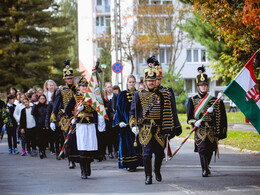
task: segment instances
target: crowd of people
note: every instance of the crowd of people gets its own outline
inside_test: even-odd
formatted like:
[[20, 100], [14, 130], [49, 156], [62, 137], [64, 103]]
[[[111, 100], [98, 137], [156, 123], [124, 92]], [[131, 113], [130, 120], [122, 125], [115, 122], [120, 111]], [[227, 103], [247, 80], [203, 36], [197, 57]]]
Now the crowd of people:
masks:
[[[1, 113], [0, 128], [5, 130], [0, 133], [6, 132], [8, 139], [8, 153], [21, 154], [21, 156], [37, 156], [37, 149], [39, 152], [39, 156], [41, 159], [47, 156], [45, 152], [46, 148], [50, 150], [50, 154], [58, 157], [61, 147], [64, 142], [64, 136], [59, 126], [60, 126], [57, 122], [57, 128], [53, 131], [50, 127], [51, 115], [56, 94], [58, 89], [56, 83], [52, 80], [46, 80], [43, 86], [43, 89], [36, 89], [32, 88], [24, 93], [13, 87], [10, 88], [7, 93], [6, 102], [0, 99], [0, 109]], [[103, 130], [103, 143], [105, 143], [102, 147], [103, 159], [106, 159], [106, 148], [108, 149], [108, 158], [117, 158], [118, 144], [118, 130], [117, 133], [108, 128]], [[121, 91], [119, 86], [117, 85], [112, 86], [112, 82], [106, 82], [105, 87], [104, 94], [106, 105], [113, 104], [114, 108], [116, 104], [116, 97]], [[105, 127], [112, 126], [113, 116], [111, 115], [109, 121], [103, 121], [110, 124]], [[18, 151], [17, 144], [21, 144], [22, 151]], [[77, 82], [72, 84], [77, 86]]]
[[[42, 89], [30, 89], [24, 94], [12, 87], [8, 92], [6, 103], [0, 100], [1, 120], [0, 127], [6, 129], [8, 138], [9, 154], [19, 154], [17, 143], [21, 143], [22, 150], [21, 155], [38, 156], [42, 159], [47, 158], [46, 149], [50, 149], [50, 154], [56, 154], [57, 159], [68, 158], [68, 165], [70, 169], [75, 168], [76, 163], [80, 163], [81, 179], [87, 179], [91, 174], [91, 164], [95, 159], [99, 162], [108, 159], [118, 158], [118, 168], [133, 172], [140, 166], [144, 166], [145, 178], [145, 184], [152, 184], [152, 159], [154, 154], [154, 168], [155, 177], [158, 182], [162, 181], [162, 176], [160, 171], [164, 154], [164, 150], [169, 140], [182, 133], [182, 129], [178, 118], [174, 93], [172, 88], [161, 86], [162, 70], [158, 61], [154, 56], [147, 59], [148, 68], [144, 69], [144, 83], [140, 83], [136, 90], [136, 79], [134, 75], [129, 75], [127, 79], [127, 89], [121, 91], [118, 85], [112, 86], [112, 82], [105, 82], [102, 95], [105, 109], [108, 118], [106, 120], [90, 101], [84, 101], [87, 94], [88, 81], [83, 77], [76, 80], [68, 60], [65, 61], [65, 67], [62, 72], [65, 85], [58, 87], [53, 80], [47, 80], [44, 84]], [[210, 174], [209, 165], [213, 151], [217, 152], [217, 141], [226, 137], [227, 120], [223, 102], [217, 103], [213, 109], [215, 98], [207, 94], [208, 84], [207, 77], [202, 66], [202, 70], [196, 78], [196, 82], [198, 89], [198, 95], [189, 98], [187, 109], [187, 122], [198, 129], [195, 134], [195, 151], [199, 152], [200, 156], [203, 178]], [[200, 119], [205, 112], [209, 113], [205, 120]], [[62, 147], [66, 139], [66, 148], [64, 154]]]

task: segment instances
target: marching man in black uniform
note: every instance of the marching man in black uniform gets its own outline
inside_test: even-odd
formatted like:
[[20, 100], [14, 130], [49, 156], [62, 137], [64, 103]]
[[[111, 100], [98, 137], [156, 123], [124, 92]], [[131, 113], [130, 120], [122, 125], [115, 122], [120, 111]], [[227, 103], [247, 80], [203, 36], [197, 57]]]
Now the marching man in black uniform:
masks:
[[[73, 117], [71, 123], [76, 124], [76, 128], [77, 148], [80, 155], [81, 179], [87, 179], [87, 176], [91, 176], [91, 170], [90, 165], [93, 160], [94, 155], [98, 152], [98, 143], [96, 130], [97, 114], [95, 110], [86, 102], [81, 103], [83, 100], [83, 96], [86, 92], [88, 83], [86, 79], [83, 76], [78, 83], [80, 91], [75, 95], [71, 99], [67, 105], [65, 112], [70, 118], [77, 115], [76, 121]], [[78, 113], [73, 112], [75, 109], [79, 111]]]
[[[65, 66], [63, 70], [63, 79], [65, 80], [66, 84], [63, 88], [58, 90], [55, 99], [51, 116], [51, 120], [50, 127], [54, 132], [56, 128], [56, 120], [58, 113], [61, 117], [60, 124], [61, 124], [61, 128], [64, 132], [64, 134], [65, 138], [68, 131], [71, 119], [67, 117], [64, 110], [72, 96], [76, 94], [76, 87], [74, 84], [74, 77], [73, 70], [70, 66], [70, 62], [71, 61], [67, 60], [64, 62]], [[77, 151], [75, 134], [72, 134], [69, 139], [68, 144], [67, 142], [66, 152], [68, 156], [69, 164], [69, 168], [75, 168], [75, 164], [79, 159], [78, 151]]]
[[[205, 70], [204, 66], [198, 68], [199, 74], [196, 78], [196, 82], [198, 90], [198, 94], [188, 99], [187, 114], [187, 122], [193, 126], [196, 126], [197, 128], [195, 132], [195, 152], [199, 152], [200, 159], [202, 170], [202, 176], [207, 178], [210, 173], [209, 166], [213, 152], [213, 151], [218, 152], [217, 144], [219, 139], [224, 139], [227, 135], [227, 120], [225, 108], [223, 101], [221, 100], [216, 103], [212, 109], [211, 106], [217, 98], [213, 97], [207, 92], [208, 88], [208, 82], [207, 75], [203, 73]], [[210, 112], [208, 113], [202, 121], [201, 118], [206, 111]]]
[[143, 149], [143, 154], [145, 174], [145, 184], [152, 184], [152, 154], [155, 153], [154, 169], [156, 180], [160, 182], [162, 178], [160, 171], [162, 162], [164, 156], [165, 140], [165, 135], [170, 135], [170, 139], [176, 135], [178, 135], [181, 133], [181, 129], [177, 115], [173, 115], [177, 111], [172, 109], [172, 100], [171, 95], [168, 91], [164, 90], [160, 90], [154, 86], [156, 86], [156, 69], [152, 66], [154, 65], [154, 61], [152, 57], [147, 60], [149, 67], [144, 70], [144, 75], [146, 86], [145, 90], [139, 91], [135, 93], [131, 106], [130, 116], [131, 116], [129, 124], [132, 128], [132, 132], [138, 137]]

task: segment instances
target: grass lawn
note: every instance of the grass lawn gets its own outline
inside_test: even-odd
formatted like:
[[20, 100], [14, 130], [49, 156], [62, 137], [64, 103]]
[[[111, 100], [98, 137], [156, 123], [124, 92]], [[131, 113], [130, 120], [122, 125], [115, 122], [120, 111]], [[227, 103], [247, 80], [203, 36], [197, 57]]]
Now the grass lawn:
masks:
[[[244, 123], [245, 121], [245, 117], [243, 113], [241, 112], [227, 112], [227, 115], [228, 123]], [[187, 117], [186, 114], [178, 114], [179, 120], [182, 121], [187, 121]]]
[[[226, 139], [222, 140], [219, 141], [219, 144], [229, 145], [235, 147], [242, 149], [246, 149], [251, 150], [260, 151], [260, 135], [256, 133], [250, 132], [238, 131], [232, 130], [228, 130], [228, 134]], [[183, 133], [179, 136], [182, 137], [186, 137], [191, 130], [191, 126], [186, 124], [182, 124]], [[193, 139], [195, 135], [191, 135], [189, 139]], [[234, 113], [229, 113], [232, 114]]]

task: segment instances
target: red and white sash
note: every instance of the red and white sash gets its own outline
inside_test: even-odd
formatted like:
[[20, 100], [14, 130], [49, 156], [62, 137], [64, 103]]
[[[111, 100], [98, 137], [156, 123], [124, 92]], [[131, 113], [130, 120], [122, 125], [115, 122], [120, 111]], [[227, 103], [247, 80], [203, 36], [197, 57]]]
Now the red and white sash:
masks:
[[207, 93], [205, 97], [200, 101], [198, 105], [194, 111], [194, 118], [197, 120], [201, 112], [204, 107], [208, 102], [211, 98], [212, 96]]

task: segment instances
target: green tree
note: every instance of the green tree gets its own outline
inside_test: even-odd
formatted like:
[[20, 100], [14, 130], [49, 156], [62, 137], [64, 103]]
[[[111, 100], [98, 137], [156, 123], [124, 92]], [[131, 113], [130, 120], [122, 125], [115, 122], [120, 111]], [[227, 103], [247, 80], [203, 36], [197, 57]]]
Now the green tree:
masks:
[[[259, 48], [260, 32], [259, 34], [260, 25], [259, 21], [260, 17], [260, 2], [256, 0], [238, 1], [231, 1], [225, 0], [221, 1], [211, 0], [207, 1], [191, 0], [180, 0], [185, 3], [193, 4], [194, 14], [199, 14], [200, 24], [202, 26], [211, 26], [212, 30], [211, 29], [212, 37], [217, 41], [224, 43], [224, 48], [220, 50], [213, 48], [216, 52], [214, 53], [219, 53], [219, 58], [214, 60], [212, 66], [216, 74], [216, 78], [222, 78], [227, 85], [238, 73], [251, 57]], [[203, 45], [207, 47], [211, 43], [204, 41]], [[257, 66], [255, 63], [254, 68], [255, 72], [257, 72]], [[190, 31], [195, 31], [198, 29], [196, 28]], [[192, 32], [193, 35], [196, 32]]]
[[54, 0], [44, 1], [46, 0], [37, 0], [33, 1], [25, 0], [0, 0], [0, 66], [0, 76], [1, 74], [0, 87], [1, 91], [6, 90], [10, 87], [13, 86], [23, 91], [35, 85], [42, 86], [45, 80], [49, 78], [54, 78], [57, 82], [60, 81], [62, 72], [63, 62], [67, 57], [67, 49], [70, 44], [70, 34], [61, 29], [68, 25], [68, 20], [60, 15], [59, 14], [59, 7]]
[[162, 80], [162, 85], [166, 87], [171, 87], [173, 90], [175, 95], [177, 111], [179, 113], [186, 113], [187, 108], [185, 104], [186, 102], [187, 94], [185, 90], [184, 89], [184, 79], [180, 77], [182, 76], [179, 74], [173, 74], [168, 72], [164, 72], [163, 74], [164, 78]]
[[99, 52], [99, 59], [100, 65], [102, 64], [106, 64], [106, 69], [101, 71], [104, 71], [104, 82], [111, 82], [112, 71], [112, 67], [111, 60], [112, 62], [111, 55], [111, 34], [110, 29], [108, 30], [97, 37], [97, 41], [98, 45], [102, 48]]
[[64, 28], [65, 31], [70, 33], [71, 35], [71, 45], [68, 49], [69, 51], [68, 58], [71, 59], [71, 65], [72, 63], [74, 67], [78, 67], [79, 66], [78, 51], [78, 26], [77, 7], [77, 0], [61, 0], [60, 3], [60, 7], [61, 15], [67, 18], [69, 22], [70, 23], [66, 26]]

